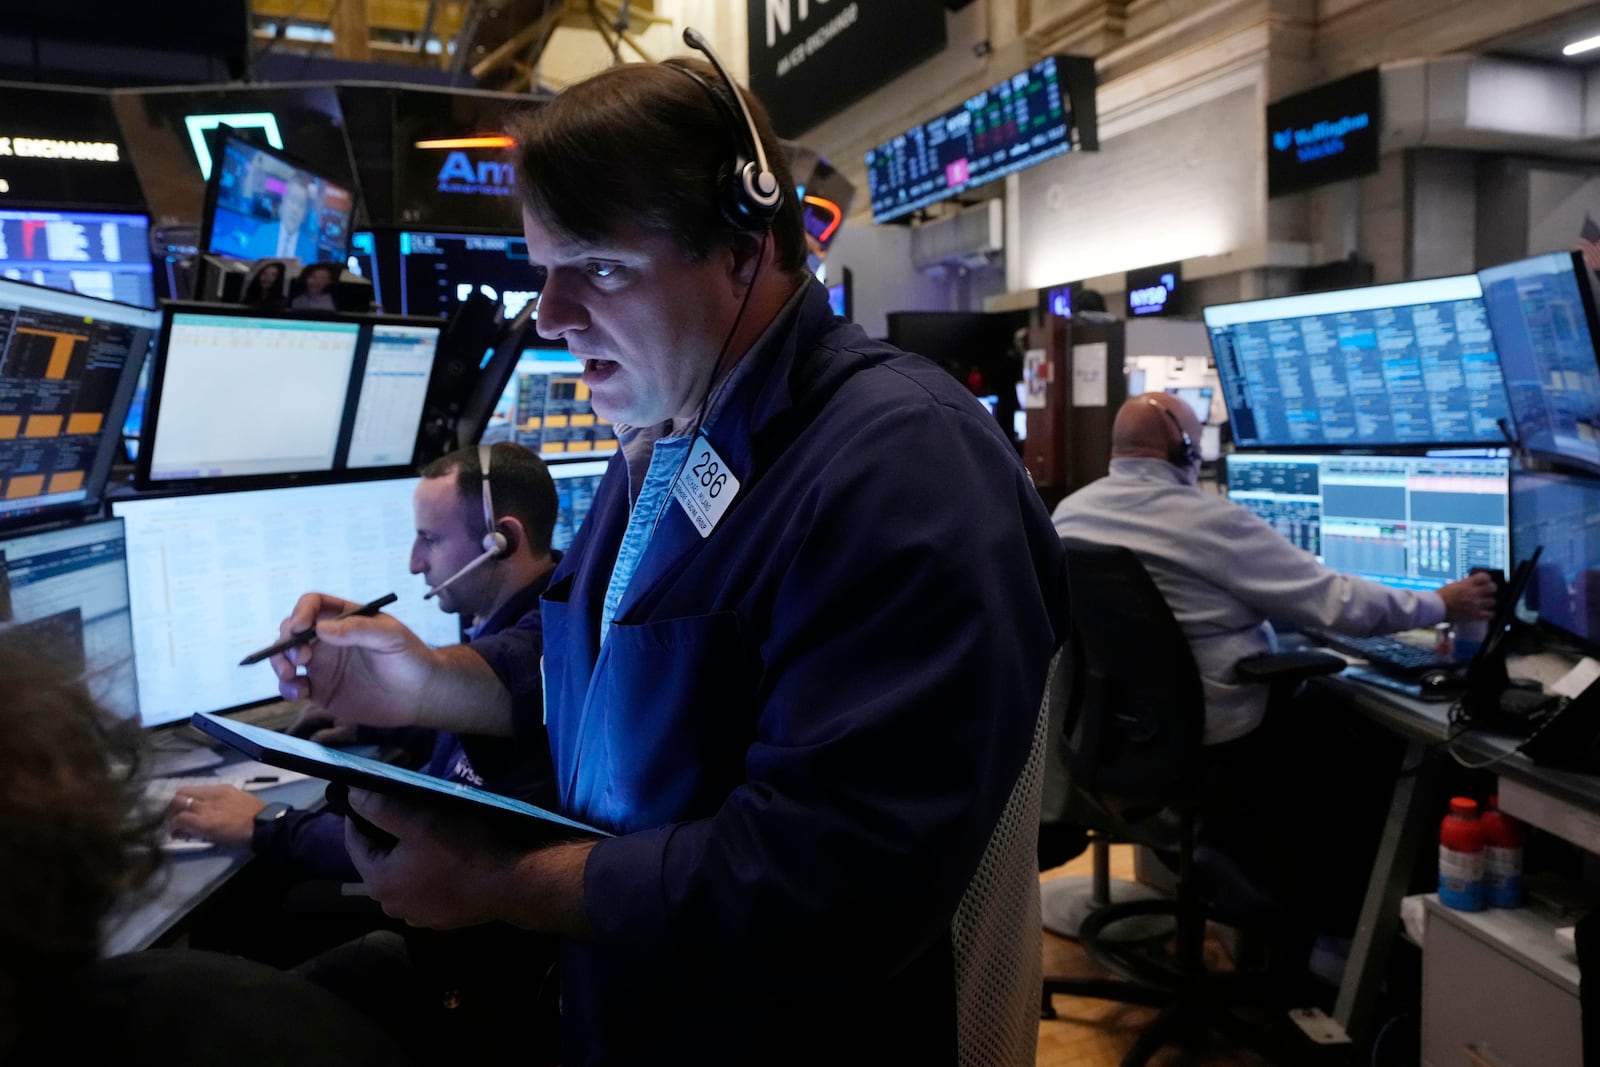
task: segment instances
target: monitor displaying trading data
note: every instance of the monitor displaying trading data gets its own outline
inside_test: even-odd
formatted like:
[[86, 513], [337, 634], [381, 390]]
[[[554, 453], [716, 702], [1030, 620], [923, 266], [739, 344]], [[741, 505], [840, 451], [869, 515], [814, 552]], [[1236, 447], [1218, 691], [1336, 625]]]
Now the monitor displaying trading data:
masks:
[[559, 504], [558, 516], [552, 535], [552, 549], [566, 551], [588, 513], [608, 465], [606, 461], [587, 461], [582, 462], [550, 464], [549, 469], [557, 491]]
[[1477, 277], [1469, 275], [1208, 307], [1204, 313], [1235, 441], [1240, 447], [1387, 448], [1458, 444], [1504, 444], [1509, 409], [1497, 354]]
[[225, 711], [277, 697], [277, 682], [267, 662], [240, 668], [238, 660], [277, 639], [279, 624], [303, 593], [319, 590], [365, 603], [391, 591], [400, 595], [397, 603], [386, 609], [431, 645], [453, 644], [459, 640], [459, 618], [422, 599], [427, 584], [408, 569], [415, 528], [411, 498], [417, 479], [407, 478], [159, 498], [134, 498], [113, 500], [112, 511], [126, 523], [131, 605], [137, 624], [134, 640], [141, 712], [147, 725], [185, 719], [195, 711]]
[[399, 234], [399, 311], [406, 315], [447, 317], [474, 290], [502, 303], [506, 320], [513, 319], [526, 303], [538, 295], [538, 276], [528, 262], [526, 243], [522, 236], [404, 231]]
[[142, 214], [62, 211], [37, 211], [0, 209], [0, 277], [149, 308], [155, 304], [153, 265], [150, 248], [148, 217]]
[[481, 443], [490, 444], [500, 441], [514, 441], [536, 451], [547, 460], [614, 452], [618, 445], [614, 426], [594, 413], [588, 389], [581, 380], [582, 362], [564, 349], [527, 348], [523, 351], [482, 433]]
[[268, 315], [168, 308], [145, 415], [139, 472], [141, 483], [327, 475], [347, 470], [411, 466], [441, 325], [364, 316]]
[[1600, 469], [1600, 371], [1595, 350], [1596, 308], [1585, 265], [1578, 253], [1552, 253], [1478, 271], [1490, 322], [1498, 348], [1519, 442], [1528, 449]]
[[357, 231], [352, 236], [350, 248], [346, 258], [346, 267], [353, 273], [370, 281], [373, 288], [373, 302], [381, 308], [384, 307], [382, 284], [378, 263], [378, 256], [375, 233], [368, 231]]
[[123, 522], [115, 519], [0, 537], [0, 633], [22, 629], [29, 644], [48, 657], [81, 674], [97, 702], [124, 718], [139, 715]]
[[1512, 495], [1513, 542], [1516, 559], [1528, 559], [1536, 547], [1544, 548], [1525, 595], [1525, 606], [1537, 615], [1538, 620], [1579, 641], [1589, 652], [1600, 652], [1600, 479], [1552, 472], [1518, 472]]
[[1509, 462], [1506, 458], [1246, 453], [1227, 455], [1228, 498], [1252, 510], [1292, 542], [1333, 569], [1400, 588], [1431, 589], [1466, 576], [1473, 567], [1497, 568], [1509, 574]]
[[220, 165], [212, 178], [210, 215], [205, 221], [205, 251], [238, 259], [295, 258], [304, 263], [345, 261], [355, 197], [349, 189], [300, 165], [283, 154], [230, 135], [223, 140]]
[[0, 281], [0, 525], [92, 508], [100, 498], [113, 461], [120, 453], [120, 428], [140, 370], [157, 334], [160, 318], [157, 311], [10, 281]]

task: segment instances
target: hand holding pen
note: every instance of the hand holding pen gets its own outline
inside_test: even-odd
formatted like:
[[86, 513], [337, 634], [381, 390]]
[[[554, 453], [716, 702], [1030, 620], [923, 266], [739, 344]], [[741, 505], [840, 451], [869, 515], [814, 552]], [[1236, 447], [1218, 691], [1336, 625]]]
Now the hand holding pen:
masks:
[[[239, 666], [248, 666], [298, 647], [308, 645], [318, 640], [319, 635], [315, 625], [293, 632], [287, 637], [273, 644], [246, 656], [240, 662]], [[371, 617], [399, 598], [392, 592], [368, 603], [348, 608], [333, 617], [333, 622], [357, 616]]]

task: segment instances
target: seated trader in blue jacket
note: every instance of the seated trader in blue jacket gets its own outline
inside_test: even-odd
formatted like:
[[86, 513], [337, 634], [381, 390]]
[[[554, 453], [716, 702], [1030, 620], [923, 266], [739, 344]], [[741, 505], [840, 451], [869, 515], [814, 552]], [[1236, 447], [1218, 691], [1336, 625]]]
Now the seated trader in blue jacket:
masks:
[[1267, 701], [1266, 686], [1240, 682], [1233, 669], [1238, 660], [1276, 648], [1270, 617], [1359, 635], [1390, 632], [1452, 620], [1485, 619], [1492, 613], [1495, 591], [1492, 579], [1479, 573], [1441, 587], [1437, 592], [1402, 590], [1328, 569], [1243, 506], [1198, 487], [1200, 424], [1190, 405], [1166, 393], [1149, 393], [1126, 400], [1114, 419], [1110, 473], [1060, 501], [1052, 516], [1060, 536], [1128, 547], [1139, 556], [1191, 644], [1206, 694], [1206, 744], [1217, 744], [1244, 736], [1261, 724]]
[[[539, 599], [556, 564], [550, 541], [558, 509], [558, 496], [547, 468], [535, 453], [519, 444], [501, 442], [490, 449], [490, 496], [493, 524], [487, 519], [478, 447], [461, 449], [426, 465], [412, 499], [416, 530], [409, 568], [436, 589], [440, 610], [463, 615], [469, 623], [468, 651], [496, 662], [516, 663], [520, 674], [536, 678], [541, 646]], [[231, 846], [248, 847], [257, 855], [289, 865], [306, 875], [356, 881], [360, 878], [345, 849], [343, 816], [328, 810], [302, 811], [280, 804], [267, 805], [253, 794], [230, 786], [194, 785], [177, 790], [171, 804], [171, 825], [177, 833]], [[432, 751], [423, 769], [429, 775], [545, 803], [555, 797], [548, 751], [537, 746], [514, 746], [502, 739], [466, 739], [446, 730], [403, 739]], [[521, 687], [530, 714], [539, 714], [537, 683]], [[505, 539], [504, 551], [489, 552], [484, 539], [492, 529]], [[342, 739], [323, 731], [316, 739], [329, 743]]]
[[[971, 394], [932, 363], [877, 342], [829, 312], [826, 290], [809, 275], [800, 206], [780, 146], [760, 106], [704, 61], [616, 66], [568, 89], [513, 129], [530, 263], [543, 276], [536, 328], [580, 357], [596, 413], [618, 424], [622, 444], [544, 598], [543, 714], [514, 706], [505, 689], [524, 680], [516, 666], [426, 647], [390, 617], [319, 623], [320, 642], [275, 662], [285, 696], [316, 698], [338, 717], [377, 724], [427, 724], [551, 744], [562, 811], [616, 836], [515, 851], [470, 818], [355, 791], [352, 806], [399, 841], [387, 850], [351, 829], [347, 840], [369, 890], [393, 916], [441, 928], [497, 919], [562, 935], [562, 1063], [1033, 1063], [1039, 972], [1036, 860], [1040, 703], [1054, 646], [1060, 543], [1013, 446]], [[312, 594], [295, 605], [284, 634], [334, 616], [347, 602]]]

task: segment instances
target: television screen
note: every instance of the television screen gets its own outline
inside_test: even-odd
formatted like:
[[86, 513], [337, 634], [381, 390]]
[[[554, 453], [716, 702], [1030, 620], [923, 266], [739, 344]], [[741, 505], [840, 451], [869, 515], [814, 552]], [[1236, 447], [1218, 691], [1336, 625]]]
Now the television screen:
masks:
[[1504, 381], [1477, 277], [1460, 276], [1208, 307], [1204, 314], [1236, 445], [1242, 447], [1348, 448], [1505, 443], [1501, 422], [1509, 414]]
[[1082, 57], [1050, 56], [1008, 79], [976, 95], [963, 104], [866, 152], [866, 163], [870, 201], [874, 222], [887, 222], [1072, 149], [1073, 131], [1077, 129], [1080, 149], [1097, 148], [1094, 108], [1094, 62]]
[[1596, 354], [1596, 305], [1587, 270], [1578, 252], [1543, 255], [1479, 271], [1488, 317], [1499, 353], [1517, 436], [1523, 448], [1600, 469], [1600, 370]]
[[1271, 103], [1266, 109], [1268, 186], [1269, 199], [1379, 171], [1382, 92], [1380, 70], [1372, 68]]
[[1295, 544], [1335, 570], [1402, 588], [1431, 589], [1466, 576], [1474, 566], [1496, 568], [1509, 575], [1509, 461], [1503, 458], [1259, 453], [1234, 452], [1225, 457], [1228, 498], [1250, 509]]
[[568, 548], [587, 515], [608, 465], [604, 460], [571, 463], [554, 463], [548, 466], [558, 494], [559, 506], [557, 521], [552, 534], [552, 548], [563, 552]]
[[527, 347], [522, 352], [481, 434], [481, 444], [491, 444], [500, 441], [515, 441], [537, 451], [546, 460], [586, 455], [607, 454], [616, 451], [617, 441], [614, 426], [594, 413], [587, 388], [581, 381], [582, 362], [564, 349]]
[[526, 302], [537, 297], [538, 276], [528, 262], [526, 243], [522, 236], [404, 231], [399, 234], [399, 297], [401, 314], [446, 317], [474, 290], [502, 303], [507, 321], [514, 318]]
[[[299, 314], [268, 315], [237, 309], [167, 306], [145, 414], [138, 473], [141, 484], [247, 479], [290, 480], [360, 469], [409, 468], [414, 457], [424, 403], [441, 330], [439, 324], [372, 317]], [[248, 405], [226, 402], [226, 398], [248, 398]]]
[[161, 315], [157, 311], [0, 279], [0, 525], [89, 511], [98, 506], [113, 461], [121, 454], [120, 430], [136, 381], [157, 334]]
[[154, 307], [155, 298], [148, 218], [143, 214], [60, 211], [29, 211], [0, 209], [0, 276], [127, 304]]
[[277, 639], [278, 624], [304, 592], [322, 591], [364, 602], [393, 591], [400, 601], [386, 609], [432, 646], [459, 642], [459, 618], [422, 599], [426, 584], [408, 569], [415, 528], [412, 500], [415, 478], [166, 497], [116, 499], [111, 510], [125, 522], [140, 711], [147, 726], [186, 719], [195, 711], [224, 711], [276, 698], [277, 681], [268, 662], [240, 668], [239, 659]]
[[123, 523], [114, 519], [0, 537], [0, 627], [0, 631], [27, 630], [30, 641], [39, 641], [42, 654], [79, 672], [98, 702], [124, 718], [139, 714], [134, 668], [133, 640]]
[[243, 260], [267, 258], [296, 258], [303, 262], [344, 262], [350, 236], [354, 197], [349, 189], [298, 164], [282, 154], [231, 135], [222, 138], [220, 162], [213, 172], [204, 246], [208, 252]]
[[1578, 640], [1589, 652], [1600, 652], [1600, 480], [1552, 472], [1519, 472], [1513, 483], [1512, 507], [1514, 552], [1517, 559], [1528, 559], [1536, 547], [1544, 548], [1526, 593], [1526, 606], [1543, 622]]

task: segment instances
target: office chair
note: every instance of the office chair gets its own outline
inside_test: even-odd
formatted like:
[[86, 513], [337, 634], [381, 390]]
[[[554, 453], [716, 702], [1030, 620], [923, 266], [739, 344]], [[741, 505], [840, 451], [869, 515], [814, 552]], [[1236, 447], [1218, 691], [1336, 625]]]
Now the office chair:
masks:
[[[1043, 987], [1044, 1015], [1051, 1016], [1050, 997], [1057, 993], [1155, 1006], [1163, 1010], [1123, 1058], [1123, 1067], [1140, 1067], [1165, 1045], [1216, 1030], [1240, 1044], [1263, 1051], [1274, 1062], [1294, 1060], [1274, 1054], [1280, 1044], [1269, 1029], [1245, 1021], [1233, 1008], [1272, 1001], [1270, 985], [1245, 972], [1211, 973], [1203, 965], [1203, 942], [1208, 916], [1244, 928], [1282, 922], [1290, 910], [1257, 884], [1234, 859], [1196, 846], [1196, 826], [1205, 801], [1204, 693], [1187, 639], [1137, 556], [1127, 548], [1064, 539], [1072, 621], [1067, 681], [1052, 688], [1052, 721], [1059, 724], [1052, 773], [1065, 777], [1071, 801], [1062, 805], [1060, 790], [1046, 786], [1046, 818], [1064, 813], [1115, 839], [1148, 846], [1176, 865], [1177, 898], [1116, 902], [1091, 910], [1080, 926], [1079, 939], [1093, 960], [1120, 977], [1079, 979], [1046, 977]], [[1282, 689], [1343, 667], [1341, 658], [1321, 653], [1256, 656], [1238, 665], [1242, 676]], [[1117, 942], [1108, 931], [1126, 918], [1170, 914], [1176, 923], [1172, 945], [1149, 951], [1132, 942]]]

